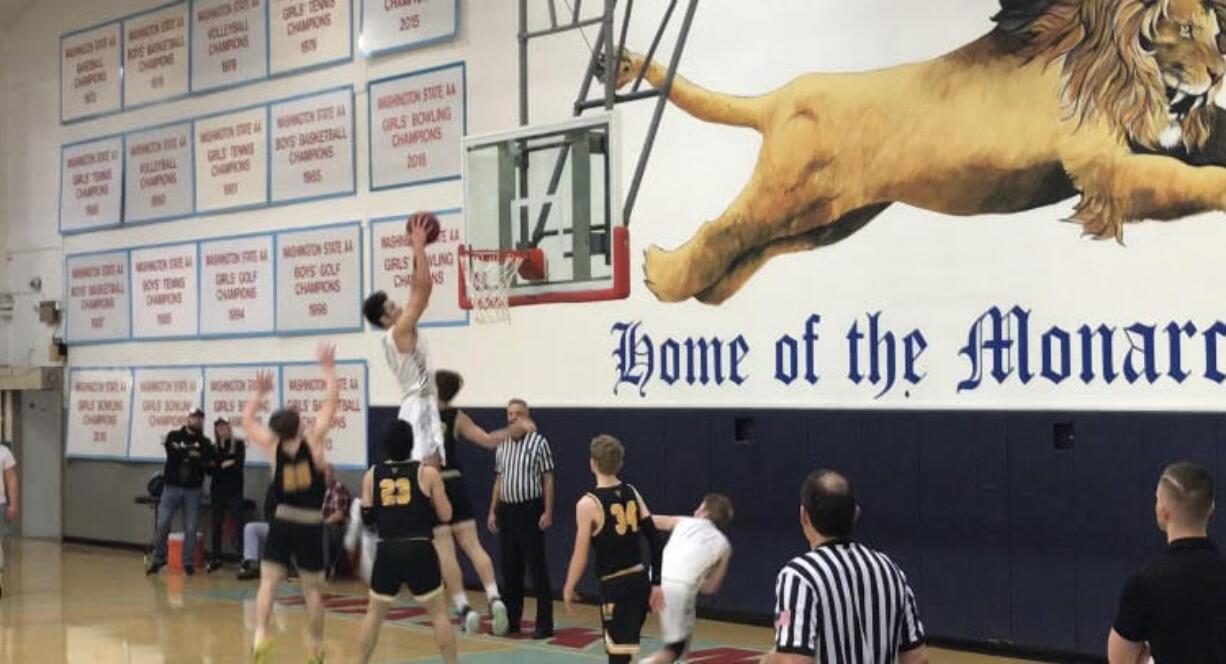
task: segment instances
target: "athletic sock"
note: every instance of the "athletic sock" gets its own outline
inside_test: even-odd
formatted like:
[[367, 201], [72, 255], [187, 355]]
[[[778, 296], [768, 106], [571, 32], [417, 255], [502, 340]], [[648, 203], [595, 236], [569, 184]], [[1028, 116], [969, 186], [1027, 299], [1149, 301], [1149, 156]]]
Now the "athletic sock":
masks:
[[485, 592], [489, 601], [500, 600], [500, 595], [498, 586], [496, 582], [493, 582], [485, 587]]
[[452, 600], [457, 612], [461, 614], [466, 613], [469, 608], [467, 600], [466, 594], [461, 592], [453, 595]]

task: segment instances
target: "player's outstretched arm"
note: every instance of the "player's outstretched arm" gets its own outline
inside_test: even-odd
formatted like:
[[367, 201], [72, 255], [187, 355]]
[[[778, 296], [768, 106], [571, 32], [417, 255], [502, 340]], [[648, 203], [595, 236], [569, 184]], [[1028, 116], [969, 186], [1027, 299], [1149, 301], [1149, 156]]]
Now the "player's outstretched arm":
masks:
[[272, 448], [276, 443], [276, 437], [270, 430], [256, 419], [256, 413], [273, 388], [273, 372], [262, 369], [257, 371], [255, 382], [255, 390], [245, 405], [242, 414], [242, 427], [247, 440], [264, 448]]
[[488, 450], [495, 450], [500, 443], [512, 438], [518, 438], [536, 430], [535, 424], [527, 418], [522, 418], [506, 427], [491, 432], [487, 432], [469, 418], [464, 412], [459, 411], [456, 418], [456, 432], [463, 438]]
[[443, 523], [450, 523], [453, 513], [453, 509], [444, 489], [440, 473], [433, 466], [421, 465], [419, 472], [421, 480], [423, 493], [429, 496], [439, 521]]
[[575, 589], [585, 570], [589, 554], [590, 542], [598, 508], [588, 496], [582, 496], [576, 504], [576, 533], [574, 547], [570, 561], [563, 591], [563, 598], [568, 610], [572, 610], [574, 602], [579, 599]]
[[433, 286], [428, 258], [424, 249], [427, 243], [426, 216], [418, 214], [411, 218], [409, 224], [409, 236], [413, 254], [413, 272], [411, 277], [409, 299], [393, 326], [393, 338], [399, 351], [403, 353], [412, 352], [416, 346], [418, 323], [428, 305]]
[[682, 517], [676, 516], [655, 514], [656, 515], [651, 515], [655, 525], [659, 530], [671, 532], [679, 522]]
[[326, 395], [324, 404], [318, 414], [314, 425], [310, 433], [307, 437], [315, 463], [319, 465], [326, 463], [325, 440], [328, 433], [333, 426], [339, 401], [339, 383], [335, 369], [335, 345], [325, 342], [318, 345], [317, 354], [319, 364], [324, 374], [326, 383]]

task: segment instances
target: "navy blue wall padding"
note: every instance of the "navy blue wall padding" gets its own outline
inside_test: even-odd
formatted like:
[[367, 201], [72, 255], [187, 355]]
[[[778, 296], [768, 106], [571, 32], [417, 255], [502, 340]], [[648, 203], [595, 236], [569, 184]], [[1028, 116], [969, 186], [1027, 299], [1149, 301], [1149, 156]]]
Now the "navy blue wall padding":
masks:
[[[717, 609], [766, 616], [773, 611], [774, 578], [780, 566], [806, 547], [798, 525], [799, 485], [808, 472], [824, 467], [840, 470], [853, 480], [863, 511], [856, 537], [888, 554], [903, 568], [915, 588], [924, 623], [930, 635], [967, 640], [1004, 642], [1027, 648], [1102, 654], [1123, 581], [1163, 551], [1164, 539], [1154, 526], [1153, 491], [1163, 465], [1186, 458], [1206, 464], [1226, 485], [1226, 416], [1207, 414], [1129, 413], [823, 411], [741, 411], [722, 409], [534, 409], [541, 432], [550, 440], [558, 469], [555, 525], [546, 542], [555, 592], [560, 592], [574, 534], [574, 503], [592, 483], [586, 450], [597, 432], [617, 435], [628, 447], [623, 478], [639, 487], [653, 512], [688, 515], [706, 492], [720, 491], [732, 497], [738, 518], [731, 534], [735, 552], [731, 574], [721, 594], [702, 603]], [[460, 452], [486, 549], [498, 560], [497, 539], [484, 528], [493, 471], [493, 454], [462, 442]], [[501, 409], [475, 409], [468, 414], [489, 430], [505, 424]], [[396, 415], [393, 408], [371, 408], [371, 448], [388, 419]], [[1071, 421], [1075, 440], [1064, 449], [1054, 444], [1053, 424]], [[590, 572], [580, 590], [595, 594]], [[748, 440], [737, 441], [737, 418]], [[1215, 520], [1210, 535], [1223, 532]]]

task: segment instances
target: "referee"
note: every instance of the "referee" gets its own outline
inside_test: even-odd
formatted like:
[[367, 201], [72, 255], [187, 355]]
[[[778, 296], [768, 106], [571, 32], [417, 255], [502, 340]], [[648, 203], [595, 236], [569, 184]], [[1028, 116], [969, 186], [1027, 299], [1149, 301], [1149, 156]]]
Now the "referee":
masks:
[[[534, 431], [521, 438], [508, 440], [499, 445], [496, 454], [496, 474], [487, 524], [491, 532], [500, 535], [503, 582], [503, 598], [508, 614], [508, 634], [520, 633], [523, 609], [525, 562], [531, 571], [537, 604], [534, 640], [553, 637], [553, 597], [544, 546], [544, 533], [552, 524], [554, 497], [553, 462], [548, 440]], [[529, 416], [528, 405], [523, 399], [512, 399], [507, 406], [507, 419], [510, 424]]]
[[927, 662], [924, 631], [919, 617], [914, 594], [903, 572], [886, 556], [849, 539], [859, 511], [849, 481], [834, 471], [820, 470], [810, 474], [802, 487], [801, 519], [804, 534], [813, 550], [791, 559], [778, 574], [776, 589], [776, 629], [775, 650], [763, 661], [767, 664], [831, 663], [918, 664]]

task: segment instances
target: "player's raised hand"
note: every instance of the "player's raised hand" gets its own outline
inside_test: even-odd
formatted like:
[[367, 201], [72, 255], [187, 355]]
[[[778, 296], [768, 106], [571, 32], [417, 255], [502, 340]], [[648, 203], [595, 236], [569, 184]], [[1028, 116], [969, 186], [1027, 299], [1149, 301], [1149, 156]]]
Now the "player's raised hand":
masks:
[[656, 585], [651, 588], [649, 603], [652, 612], [659, 613], [665, 608], [665, 601], [661, 586]]
[[535, 424], [528, 416], [521, 416], [509, 425], [510, 432], [513, 438], [518, 439], [523, 437], [530, 433], [534, 433], [537, 429]]
[[409, 218], [407, 226], [410, 241], [413, 247], [418, 249], [424, 247], [427, 243], [428, 236], [427, 221], [427, 214], [416, 213]]
[[316, 355], [320, 366], [326, 370], [332, 370], [335, 366], [335, 361], [336, 347], [334, 343], [327, 342], [323, 342], [318, 345]]
[[261, 395], [265, 395], [272, 391], [274, 383], [274, 375], [271, 370], [261, 369], [256, 372], [255, 385], [256, 392]]

